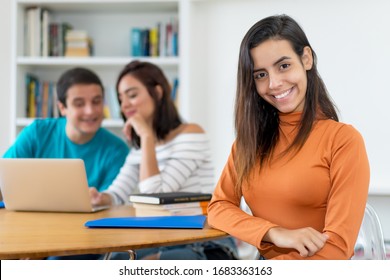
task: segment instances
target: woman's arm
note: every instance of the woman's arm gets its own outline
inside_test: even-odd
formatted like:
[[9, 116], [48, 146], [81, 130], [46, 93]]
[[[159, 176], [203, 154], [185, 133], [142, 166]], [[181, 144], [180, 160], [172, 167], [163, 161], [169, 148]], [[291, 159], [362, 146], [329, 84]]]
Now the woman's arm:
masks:
[[218, 183], [208, 210], [208, 218], [209, 224], [263, 250], [268, 250], [272, 244], [281, 248], [292, 248], [296, 249], [284, 254], [280, 254], [276, 259], [347, 259], [352, 256], [354, 247], [364, 212], [366, 202], [369, 180], [369, 167], [363, 139], [358, 132], [349, 126], [343, 126], [332, 143], [332, 161], [330, 165], [330, 180], [332, 184], [330, 193], [328, 198], [325, 225], [323, 232], [308, 230], [304, 228], [300, 229], [289, 230], [282, 228], [278, 225], [258, 217], [252, 217], [239, 209], [239, 199], [235, 196], [234, 189], [236, 181], [236, 174], [234, 166], [234, 146]]
[[[167, 192], [180, 191], [185, 187], [192, 176], [202, 169], [212, 168], [208, 163], [209, 149], [208, 144], [203, 129], [199, 126], [195, 124], [186, 124], [174, 131], [167, 136], [165, 143], [170, 143], [162, 148], [165, 150], [160, 153], [160, 163], [156, 158], [155, 148], [152, 152], [147, 146], [142, 152], [142, 159], [140, 169], [140, 182], [139, 187], [141, 192], [149, 193], [158, 192]], [[194, 184], [193, 189], [188, 191], [201, 191], [199, 184], [199, 178], [195, 178], [198, 180]], [[159, 170], [159, 164], [163, 165], [163, 169]], [[148, 165], [152, 164], [153, 169]], [[152, 174], [157, 170], [156, 174]]]
[[258, 217], [253, 216], [240, 209], [241, 193], [237, 195], [234, 190], [237, 178], [236, 170], [234, 164], [234, 159], [236, 151], [235, 145], [233, 145], [231, 152], [214, 191], [212, 199], [208, 207], [208, 223], [213, 227], [220, 229], [237, 238], [258, 248], [265, 234], [270, 228], [279, 226], [268, 221]]
[[123, 131], [126, 137], [130, 140], [131, 134], [131, 129], [134, 129], [135, 133], [140, 137], [141, 145], [141, 152], [142, 156], [140, 165], [139, 180], [141, 181], [145, 179], [155, 175], [159, 173], [158, 163], [156, 157], [155, 149], [157, 140], [151, 124], [147, 123], [145, 119], [139, 114], [135, 114], [127, 120], [124, 126]]
[[292, 248], [298, 251], [299, 255], [303, 257], [310, 257], [314, 255], [323, 248], [328, 238], [328, 236], [310, 227], [302, 228], [293, 230], [280, 227], [274, 227], [269, 229], [262, 239], [262, 242], [268, 242], [273, 244], [281, 248]]

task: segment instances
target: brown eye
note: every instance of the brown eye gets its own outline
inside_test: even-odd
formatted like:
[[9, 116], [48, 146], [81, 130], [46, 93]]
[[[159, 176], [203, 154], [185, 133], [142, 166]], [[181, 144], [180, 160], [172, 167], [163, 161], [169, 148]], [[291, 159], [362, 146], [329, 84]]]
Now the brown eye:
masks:
[[290, 67], [290, 64], [284, 63], [286, 64], [282, 64], [280, 67], [281, 70], [284, 70]]
[[267, 75], [265, 72], [257, 72], [254, 76], [255, 79], [257, 80], [265, 78]]
[[102, 103], [102, 99], [101, 98], [93, 100], [93, 104], [98, 105]]
[[78, 101], [77, 101], [72, 104], [76, 107], [80, 107], [84, 106], [84, 102]]

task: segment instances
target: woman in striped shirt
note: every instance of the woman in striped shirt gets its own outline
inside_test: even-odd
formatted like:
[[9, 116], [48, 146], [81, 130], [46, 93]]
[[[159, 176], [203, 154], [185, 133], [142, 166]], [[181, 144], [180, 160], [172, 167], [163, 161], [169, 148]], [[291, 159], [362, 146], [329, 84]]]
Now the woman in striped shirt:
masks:
[[[129, 195], [135, 193], [177, 192], [178, 191], [212, 193], [214, 187], [213, 168], [208, 140], [204, 131], [199, 125], [183, 123], [171, 98], [171, 89], [167, 79], [160, 68], [153, 64], [146, 62], [134, 61], [125, 66], [119, 75], [116, 87], [121, 108], [122, 115], [125, 120], [123, 131], [132, 148], [124, 165], [110, 187], [104, 192], [100, 193], [93, 189], [91, 191], [91, 200], [94, 205], [103, 205], [108, 204], [115, 205], [127, 203]], [[208, 247], [223, 249], [224, 252], [230, 252], [234, 245], [231, 239], [220, 242], [210, 242], [180, 246], [166, 247], [162, 250], [149, 252], [149, 257], [163, 259], [206, 259]], [[228, 253], [225, 257], [232, 257]]]

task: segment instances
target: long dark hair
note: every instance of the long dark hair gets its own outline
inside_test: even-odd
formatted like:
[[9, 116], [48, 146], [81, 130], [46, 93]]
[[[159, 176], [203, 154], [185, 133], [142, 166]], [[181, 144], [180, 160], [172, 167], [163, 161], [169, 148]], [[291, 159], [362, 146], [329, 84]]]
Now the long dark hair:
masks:
[[[143, 62], [136, 60], [126, 65], [120, 73], [117, 79], [116, 88], [118, 100], [120, 104], [118, 86], [122, 78], [127, 75], [131, 75], [141, 82], [147, 89], [155, 105], [155, 110], [153, 120], [153, 129], [158, 140], [163, 140], [171, 130], [177, 128], [182, 122], [177, 110], [171, 98], [171, 87], [166, 77], [163, 72], [158, 66], [148, 62]], [[136, 148], [140, 148], [140, 138], [132, 128], [131, 135], [131, 145]], [[157, 84], [161, 87], [163, 92], [161, 98], [158, 94], [156, 88]], [[122, 113], [122, 117], [126, 122], [126, 118]]]
[[253, 75], [254, 68], [250, 50], [269, 39], [286, 40], [291, 44], [295, 53], [301, 57], [306, 46], [311, 47], [313, 58], [313, 64], [311, 69], [307, 71], [307, 91], [305, 97], [305, 103], [298, 133], [294, 140], [284, 154], [294, 149], [296, 153], [305, 143], [317, 118], [338, 120], [336, 109], [328, 94], [326, 87], [317, 70], [317, 58], [304, 32], [297, 22], [287, 15], [278, 15], [265, 18], [254, 24], [245, 35], [241, 43], [238, 66], [235, 111], [236, 149], [235, 165], [237, 172], [237, 179], [236, 192], [240, 192], [243, 181], [248, 179], [249, 174], [258, 159], [260, 162], [260, 169], [271, 156], [274, 148], [279, 138], [279, 118], [277, 109], [264, 100], [257, 92]]

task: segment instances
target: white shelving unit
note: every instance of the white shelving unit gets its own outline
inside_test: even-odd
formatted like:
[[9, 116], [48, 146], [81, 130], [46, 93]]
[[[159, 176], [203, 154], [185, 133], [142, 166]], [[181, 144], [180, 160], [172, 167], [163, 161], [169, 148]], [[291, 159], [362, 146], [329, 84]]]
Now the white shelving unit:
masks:
[[[15, 0], [13, 4], [13, 24], [12, 29], [13, 39], [11, 94], [11, 142], [15, 139], [19, 132], [27, 125], [31, 123], [33, 119], [26, 118], [26, 94], [25, 77], [27, 73], [36, 75], [39, 79], [49, 81], [56, 81], [65, 70], [78, 66], [86, 67], [96, 72], [103, 81], [104, 86], [115, 86], [116, 78], [122, 68], [132, 60], [137, 59], [154, 63], [160, 66], [171, 80], [179, 77], [180, 85], [179, 89], [180, 99], [179, 111], [184, 118], [189, 118], [188, 110], [189, 78], [188, 37], [191, 1], [183, 0], [93, 0], [43, 0], [39, 1], [27, 0]], [[25, 42], [26, 8], [36, 6], [50, 10], [50, 22], [67, 22], [75, 29], [86, 30], [93, 41], [94, 47], [94, 56], [85, 58], [65, 57], [34, 57], [26, 56], [24, 48]], [[144, 28], [154, 27], [159, 22], [170, 22], [173, 18], [178, 21], [179, 31], [178, 41], [179, 49], [179, 56], [139, 57], [131, 57], [131, 29], [135, 27]], [[104, 126], [116, 132], [122, 125], [122, 119], [112, 120], [108, 119], [103, 122]]]

